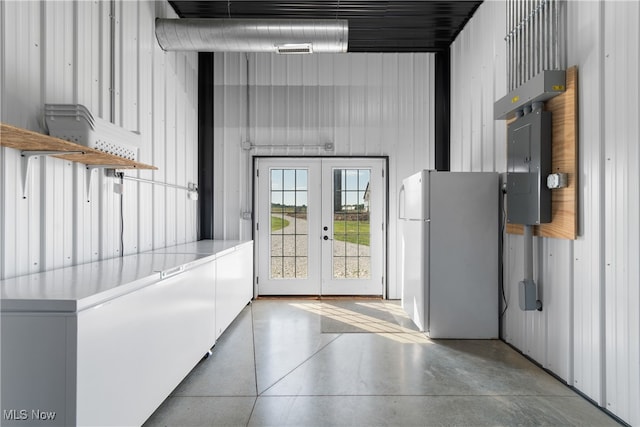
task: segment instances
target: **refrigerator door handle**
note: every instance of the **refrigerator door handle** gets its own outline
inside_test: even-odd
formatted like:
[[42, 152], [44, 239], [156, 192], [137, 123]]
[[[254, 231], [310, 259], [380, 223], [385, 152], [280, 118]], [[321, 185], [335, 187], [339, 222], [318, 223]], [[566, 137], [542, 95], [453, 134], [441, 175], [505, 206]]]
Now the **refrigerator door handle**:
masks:
[[398, 219], [401, 220], [407, 220], [409, 219], [403, 216], [404, 213], [403, 213], [401, 208], [404, 207], [404, 198], [402, 197], [405, 193], [405, 188], [404, 184], [401, 184], [398, 195]]

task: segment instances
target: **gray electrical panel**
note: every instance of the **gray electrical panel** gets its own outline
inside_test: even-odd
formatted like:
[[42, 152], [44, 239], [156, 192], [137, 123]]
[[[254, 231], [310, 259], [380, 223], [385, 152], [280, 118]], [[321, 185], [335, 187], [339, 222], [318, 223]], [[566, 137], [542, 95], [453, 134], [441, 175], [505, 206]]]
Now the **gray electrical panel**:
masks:
[[507, 181], [507, 221], [516, 224], [527, 224], [532, 225], [551, 222], [551, 192], [546, 185], [546, 180], [551, 170], [551, 113], [539, 108], [517, 119], [508, 126]]

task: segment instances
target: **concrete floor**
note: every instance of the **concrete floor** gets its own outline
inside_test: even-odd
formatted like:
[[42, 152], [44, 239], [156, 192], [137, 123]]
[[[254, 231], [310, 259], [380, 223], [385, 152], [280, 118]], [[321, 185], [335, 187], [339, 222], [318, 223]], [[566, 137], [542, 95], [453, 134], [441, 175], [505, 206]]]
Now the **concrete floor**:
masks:
[[258, 300], [246, 308], [215, 345], [212, 356], [202, 361], [149, 419], [144, 426], [320, 426], [543, 425], [618, 425], [615, 421], [502, 342], [495, 340], [430, 340], [414, 330], [395, 302], [280, 300]]

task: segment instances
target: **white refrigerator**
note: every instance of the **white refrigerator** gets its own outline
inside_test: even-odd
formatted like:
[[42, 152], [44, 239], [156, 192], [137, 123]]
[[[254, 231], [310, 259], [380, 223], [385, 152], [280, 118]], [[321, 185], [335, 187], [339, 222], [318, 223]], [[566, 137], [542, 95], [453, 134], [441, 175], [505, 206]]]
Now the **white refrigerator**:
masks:
[[402, 238], [401, 249], [402, 306], [420, 330], [428, 333], [431, 338], [472, 339], [485, 339], [498, 338], [499, 320], [499, 180], [497, 172], [444, 172], [424, 170], [403, 180], [399, 193], [399, 226]]

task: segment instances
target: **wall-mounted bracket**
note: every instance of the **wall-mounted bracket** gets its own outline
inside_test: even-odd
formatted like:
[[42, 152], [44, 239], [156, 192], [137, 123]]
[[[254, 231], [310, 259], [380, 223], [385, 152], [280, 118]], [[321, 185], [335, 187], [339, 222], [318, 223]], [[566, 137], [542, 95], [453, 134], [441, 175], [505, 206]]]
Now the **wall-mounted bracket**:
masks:
[[23, 189], [23, 199], [26, 199], [27, 188], [31, 162], [31, 158], [42, 156], [49, 156], [67, 154], [85, 154], [85, 151], [37, 151], [21, 150], [21, 169]]
[[86, 190], [87, 202], [90, 202], [90, 195], [93, 177], [93, 171], [96, 169], [114, 169], [118, 167], [117, 165], [86, 165], [86, 175], [85, 173], [86, 181]]

